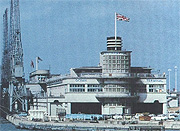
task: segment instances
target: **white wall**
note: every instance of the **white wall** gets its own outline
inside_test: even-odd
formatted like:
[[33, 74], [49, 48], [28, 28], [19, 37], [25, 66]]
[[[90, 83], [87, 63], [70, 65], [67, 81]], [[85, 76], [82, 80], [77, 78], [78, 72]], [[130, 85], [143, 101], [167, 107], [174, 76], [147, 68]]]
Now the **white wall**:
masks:
[[157, 100], [161, 103], [165, 103], [167, 101], [166, 98], [166, 93], [139, 93], [140, 98], [139, 98], [138, 102], [145, 103], [154, 103], [155, 100]]
[[121, 106], [102, 106], [102, 114], [106, 115], [113, 114], [123, 114], [123, 107]]
[[88, 93], [82, 92], [80, 93], [67, 93], [65, 97], [66, 97], [66, 102], [71, 102], [69, 103], [74, 102], [78, 102], [76, 103], [80, 102], [84, 103], [91, 102], [89, 103], [96, 102], [100, 102], [96, 99], [95, 95], [96, 97], [96, 93]]
[[178, 107], [178, 99], [174, 100], [173, 100], [169, 102], [169, 106], [172, 107]]
[[27, 84], [25, 85], [27, 89], [28, 87], [29, 89], [30, 90], [32, 94], [36, 94], [40, 93], [42, 89], [40, 85], [38, 84]]

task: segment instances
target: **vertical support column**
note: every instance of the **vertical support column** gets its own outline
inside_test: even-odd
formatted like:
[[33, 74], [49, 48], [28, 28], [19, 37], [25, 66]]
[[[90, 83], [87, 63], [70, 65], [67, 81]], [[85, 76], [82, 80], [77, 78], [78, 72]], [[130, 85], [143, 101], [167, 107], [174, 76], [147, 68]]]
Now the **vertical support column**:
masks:
[[149, 92], [149, 84], [147, 84], [146, 87], [146, 91]]
[[[24, 104], [25, 107], [25, 110], [27, 113], [28, 109], [28, 103], [27, 96], [25, 100], [24, 101], [25, 106]], [[27, 94], [27, 90], [25, 85], [23, 83], [24, 87], [25, 91], [24, 92], [26, 96]]]
[[167, 103], [163, 103], [163, 114], [167, 114], [168, 113], [167, 110]]
[[165, 85], [164, 83], [164, 88], [163, 88], [166, 93], [167, 93], [166, 89], [167, 89], [166, 83]]
[[67, 84], [67, 92], [70, 92], [70, 84]]
[[52, 113], [51, 112], [51, 104], [52, 103], [48, 102], [48, 114]]
[[36, 96], [36, 110], [38, 110], [38, 102], [37, 93]]
[[88, 92], [87, 85], [86, 83], [85, 86], [85, 92]]
[[16, 98], [20, 99], [18, 100], [22, 102], [19, 103], [21, 103], [21, 107], [22, 111], [25, 111], [25, 99], [23, 99], [21, 98], [25, 96], [25, 93], [28, 94], [24, 91], [26, 91], [25, 86], [24, 87], [23, 83], [18, 83], [18, 88], [17, 86], [18, 91], [22, 92], [18, 94], [20, 95]]
[[123, 106], [120, 106], [120, 113], [118, 114], [123, 114]]
[[46, 91], [46, 109], [47, 107], [46, 111], [48, 115], [49, 110], [47, 109], [51, 109], [47, 106], [49, 106], [48, 103], [48, 93]]
[[102, 102], [101, 104], [101, 113], [103, 116], [104, 112], [104, 107]]
[[9, 109], [11, 113], [12, 111], [12, 110], [13, 102], [12, 104], [13, 98], [13, 85], [10, 81], [9, 92]]
[[71, 103], [67, 103], [67, 114], [71, 114]]
[[131, 114], [131, 108], [129, 106], [127, 109], [127, 113], [130, 114]]

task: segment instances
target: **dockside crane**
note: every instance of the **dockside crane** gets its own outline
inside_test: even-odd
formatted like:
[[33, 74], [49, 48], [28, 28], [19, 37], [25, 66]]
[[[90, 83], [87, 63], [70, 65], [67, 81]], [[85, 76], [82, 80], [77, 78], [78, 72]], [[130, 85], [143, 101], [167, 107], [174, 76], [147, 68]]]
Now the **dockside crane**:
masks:
[[10, 64], [9, 49], [8, 32], [8, 10], [6, 7], [6, 9], [3, 16], [3, 46], [2, 57], [1, 74], [1, 86], [0, 90], [1, 96], [1, 102], [0, 100], [1, 105], [5, 107], [9, 107], [8, 103], [6, 102], [5, 101], [9, 99], [8, 91], [10, 78]]
[[[9, 18], [3, 18], [5, 19], [4, 30], [4, 40], [4, 44], [7, 48], [7, 56], [3, 54], [3, 58], [4, 60], [2, 64], [2, 74], [1, 79], [6, 78], [6, 82], [7, 84], [5, 87], [2, 83], [2, 88], [8, 88], [8, 107], [10, 112], [25, 111], [27, 111], [27, 94], [25, 84], [24, 72], [23, 59], [23, 51], [21, 39], [20, 17], [19, 2], [19, 0], [11, 0], [10, 15], [10, 22], [9, 41], [9, 45], [8, 42], [8, 26], [5, 24], [9, 23], [5, 20]], [[7, 15], [7, 11], [5, 11], [6, 16]], [[5, 48], [4, 47], [4, 52], [6, 52]], [[4, 67], [8, 67], [9, 68], [4, 68]], [[7, 72], [9, 73], [4, 73]]]

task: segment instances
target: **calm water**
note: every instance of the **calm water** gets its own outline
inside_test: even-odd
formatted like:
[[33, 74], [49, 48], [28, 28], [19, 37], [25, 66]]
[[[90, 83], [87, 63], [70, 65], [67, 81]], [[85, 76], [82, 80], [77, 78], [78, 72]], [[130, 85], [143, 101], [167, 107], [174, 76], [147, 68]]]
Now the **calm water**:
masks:
[[[28, 130], [22, 129], [18, 129], [12, 124], [5, 119], [1, 117], [0, 118], [0, 131], [39, 131], [37, 130]], [[174, 131], [172, 130], [166, 130], [169, 131]], [[177, 131], [176, 129], [175, 131]]]
[[[18, 129], [12, 124], [5, 119], [1, 117], [0, 118], [0, 131], [29, 131], [31, 130], [19, 129]], [[30, 131], [34, 131], [36, 130], [32, 130]]]

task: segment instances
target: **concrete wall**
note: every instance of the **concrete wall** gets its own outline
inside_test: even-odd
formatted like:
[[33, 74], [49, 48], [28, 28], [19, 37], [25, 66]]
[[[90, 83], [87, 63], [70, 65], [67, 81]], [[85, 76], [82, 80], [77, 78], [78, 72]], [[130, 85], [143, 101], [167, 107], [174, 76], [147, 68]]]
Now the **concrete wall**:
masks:
[[139, 93], [140, 98], [139, 98], [138, 102], [143, 103], [154, 103], [154, 101], [158, 100], [160, 104], [161, 103], [165, 103], [167, 101], [166, 98], [166, 93]]
[[96, 103], [100, 102], [96, 99], [95, 95], [96, 97], [96, 93], [88, 93], [83, 92], [79, 93], [67, 93], [65, 97], [66, 97], [66, 102], [68, 102], [72, 103], [70, 102], [74, 103], [72, 102], [79, 103], [85, 103], [89, 102], [91, 103], [94, 102]]
[[170, 107], [178, 107], [178, 97], [177, 99], [170, 101], [169, 104]]
[[42, 89], [40, 85], [38, 84], [26, 84], [26, 86], [25, 84], [26, 88], [28, 88], [31, 92], [33, 95], [40, 93], [41, 93]]
[[121, 106], [102, 106], [102, 112], [103, 116], [105, 113], [105, 115], [114, 114], [123, 114], [123, 108], [125, 107]]

